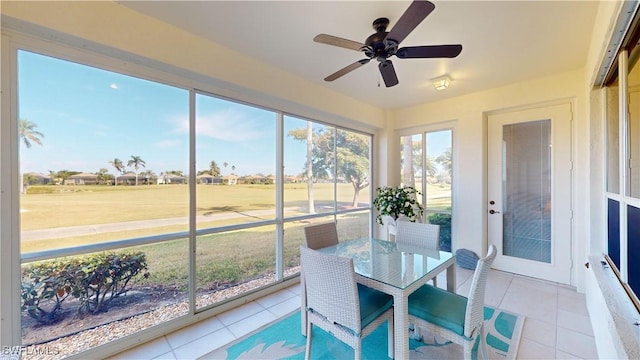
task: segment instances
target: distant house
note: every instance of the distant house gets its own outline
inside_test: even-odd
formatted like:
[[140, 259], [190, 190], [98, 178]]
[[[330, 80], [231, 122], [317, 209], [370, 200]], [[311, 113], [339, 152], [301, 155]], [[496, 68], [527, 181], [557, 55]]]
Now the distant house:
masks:
[[203, 175], [198, 175], [196, 178], [196, 182], [199, 184], [215, 184], [219, 178], [217, 177], [212, 177], [211, 175], [205, 174], [201, 174]]
[[196, 176], [196, 180], [198, 184], [205, 184], [222, 185], [222, 184], [229, 185], [233, 185], [238, 183], [238, 177], [234, 175], [229, 175], [221, 177], [212, 177], [206, 174]]
[[[183, 176], [173, 175], [174, 174], [170, 175], [163, 175], [158, 177], [156, 182], [158, 183], [156, 184], [186, 184], [187, 182], [187, 178]], [[199, 181], [201, 180], [196, 180]]]
[[238, 178], [237, 181], [238, 184], [255, 184], [257, 180], [256, 176], [248, 175], [247, 176], [243, 176]]
[[284, 181], [286, 183], [297, 183], [301, 181], [301, 179], [296, 176], [289, 175], [291, 176], [285, 176]]
[[51, 182], [51, 177], [47, 175], [40, 173], [32, 172], [28, 172], [30, 173], [25, 173], [24, 175], [27, 185], [43, 185], [50, 184]]
[[65, 186], [66, 185], [96, 185], [97, 183], [97, 176], [96, 174], [86, 173], [80, 173], [71, 176], [64, 181]]
[[223, 184], [232, 185], [234, 185], [238, 183], [238, 177], [235, 175], [229, 175], [222, 177]]
[[125, 185], [135, 185], [136, 178], [136, 174], [132, 172], [128, 172], [126, 173], [116, 177], [117, 184], [120, 185], [120, 184]]

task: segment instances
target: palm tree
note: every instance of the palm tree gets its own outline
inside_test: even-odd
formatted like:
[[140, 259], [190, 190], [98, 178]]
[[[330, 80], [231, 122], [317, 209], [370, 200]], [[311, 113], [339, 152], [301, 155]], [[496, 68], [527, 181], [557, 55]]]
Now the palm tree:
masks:
[[[43, 145], [40, 138], [44, 138], [44, 134], [35, 129], [39, 126], [32, 121], [25, 119], [20, 119], [19, 124], [19, 138], [22, 145], [23, 143], [26, 149], [31, 148], [33, 142], [39, 145]], [[26, 188], [21, 170], [22, 166], [21, 165], [22, 161], [21, 156], [19, 161], [20, 167], [19, 175], [20, 173], [21, 191], [22, 193], [26, 193]]]
[[[114, 160], [109, 161], [109, 165], [110, 164], [115, 168], [118, 173], [122, 174], [124, 170], [125, 167], [123, 163], [120, 159], [116, 158], [112, 159]], [[115, 186], [117, 186], [117, 175], [116, 175], [114, 181]]]
[[233, 164], [231, 168], [232, 170], [232, 175], [236, 175], [234, 173], [236, 168], [235, 164], [234, 166]]
[[228, 162], [224, 162], [223, 165], [225, 169], [227, 168], [228, 164]]
[[211, 180], [211, 184], [213, 184], [213, 178], [220, 175], [220, 170], [217, 164], [214, 160], [212, 160], [209, 165], [210, 169]]
[[127, 162], [127, 166], [132, 167], [134, 168], [135, 172], [135, 184], [137, 187], [138, 183], [138, 171], [140, 167], [145, 167], [146, 163], [144, 160], [142, 160], [140, 156], [134, 156], [132, 155], [130, 160]]

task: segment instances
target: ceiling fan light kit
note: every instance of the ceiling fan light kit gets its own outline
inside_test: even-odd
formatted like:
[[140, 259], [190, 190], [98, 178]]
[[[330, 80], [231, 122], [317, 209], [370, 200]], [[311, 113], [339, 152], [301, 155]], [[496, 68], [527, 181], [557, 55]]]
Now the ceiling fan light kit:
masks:
[[444, 90], [449, 86], [451, 80], [448, 75], [443, 75], [445, 76], [438, 77], [431, 80], [435, 89], [439, 91]]
[[[326, 77], [324, 81], [333, 81], [366, 64], [373, 59], [379, 62], [378, 67], [387, 88], [399, 83], [393, 64], [389, 58], [394, 55], [399, 59], [414, 58], [453, 58], [459, 55], [462, 50], [462, 45], [439, 45], [399, 47], [400, 43], [434, 10], [435, 5], [429, 1], [419, 0], [414, 0], [389, 32], [385, 31], [389, 24], [389, 18], [377, 18], [372, 25], [376, 32], [368, 37], [363, 43], [325, 34], [318, 34], [313, 41], [325, 44], [363, 52], [366, 57], [351, 64]], [[448, 85], [449, 79], [444, 87]]]

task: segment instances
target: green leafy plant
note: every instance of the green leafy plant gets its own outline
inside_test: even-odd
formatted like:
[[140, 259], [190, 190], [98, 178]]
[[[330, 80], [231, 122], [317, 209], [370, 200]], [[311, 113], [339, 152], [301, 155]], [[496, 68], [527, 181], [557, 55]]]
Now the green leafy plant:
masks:
[[392, 187], [384, 186], [376, 189], [376, 196], [373, 201], [374, 206], [378, 212], [376, 220], [379, 224], [383, 225], [383, 216], [389, 216], [395, 221], [401, 216], [407, 217], [410, 221], [414, 222], [422, 216], [424, 212], [424, 207], [416, 200], [421, 193], [413, 187]]
[[35, 265], [23, 271], [21, 287], [21, 309], [38, 322], [44, 324], [50, 324], [60, 320], [60, 311], [62, 307], [62, 302], [71, 295], [72, 290], [69, 280], [68, 273], [62, 269], [61, 264], [57, 262], [46, 263]]
[[440, 249], [444, 251], [451, 251], [451, 215], [443, 213], [435, 213], [428, 216], [428, 223], [438, 225], [440, 226]]
[[88, 256], [75, 257], [43, 262], [25, 267], [22, 272], [21, 296], [22, 300], [21, 308], [31, 317], [41, 323], [50, 324], [59, 319], [62, 302], [70, 296], [77, 299], [80, 303], [79, 312], [86, 313], [96, 313], [107, 310], [108, 306], [111, 301], [127, 291], [130, 281], [139, 274], [148, 277], [146, 257], [143, 252], [106, 252]]
[[113, 253], [107, 252], [97, 254], [71, 262], [71, 268], [69, 272], [73, 277], [73, 296], [79, 299], [81, 304], [80, 312], [96, 313], [106, 311], [110, 302], [125, 292], [130, 281], [137, 275], [141, 273], [146, 277], [148, 277], [145, 253], [139, 252]]

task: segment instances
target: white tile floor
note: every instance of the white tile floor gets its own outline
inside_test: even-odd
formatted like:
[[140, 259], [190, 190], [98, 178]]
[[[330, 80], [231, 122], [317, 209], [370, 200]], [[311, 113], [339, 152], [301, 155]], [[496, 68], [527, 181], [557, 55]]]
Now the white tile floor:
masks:
[[[517, 359], [597, 359], [597, 352], [584, 295], [566, 287], [492, 270], [489, 276], [485, 300], [486, 304], [526, 316]], [[299, 286], [296, 285], [167, 335], [118, 355], [112, 359], [195, 359], [250, 332], [255, 329], [297, 309], [300, 305]], [[466, 295], [470, 286], [472, 271], [458, 268], [456, 274], [459, 294]], [[446, 286], [446, 276], [442, 274], [438, 282], [439, 286]]]

